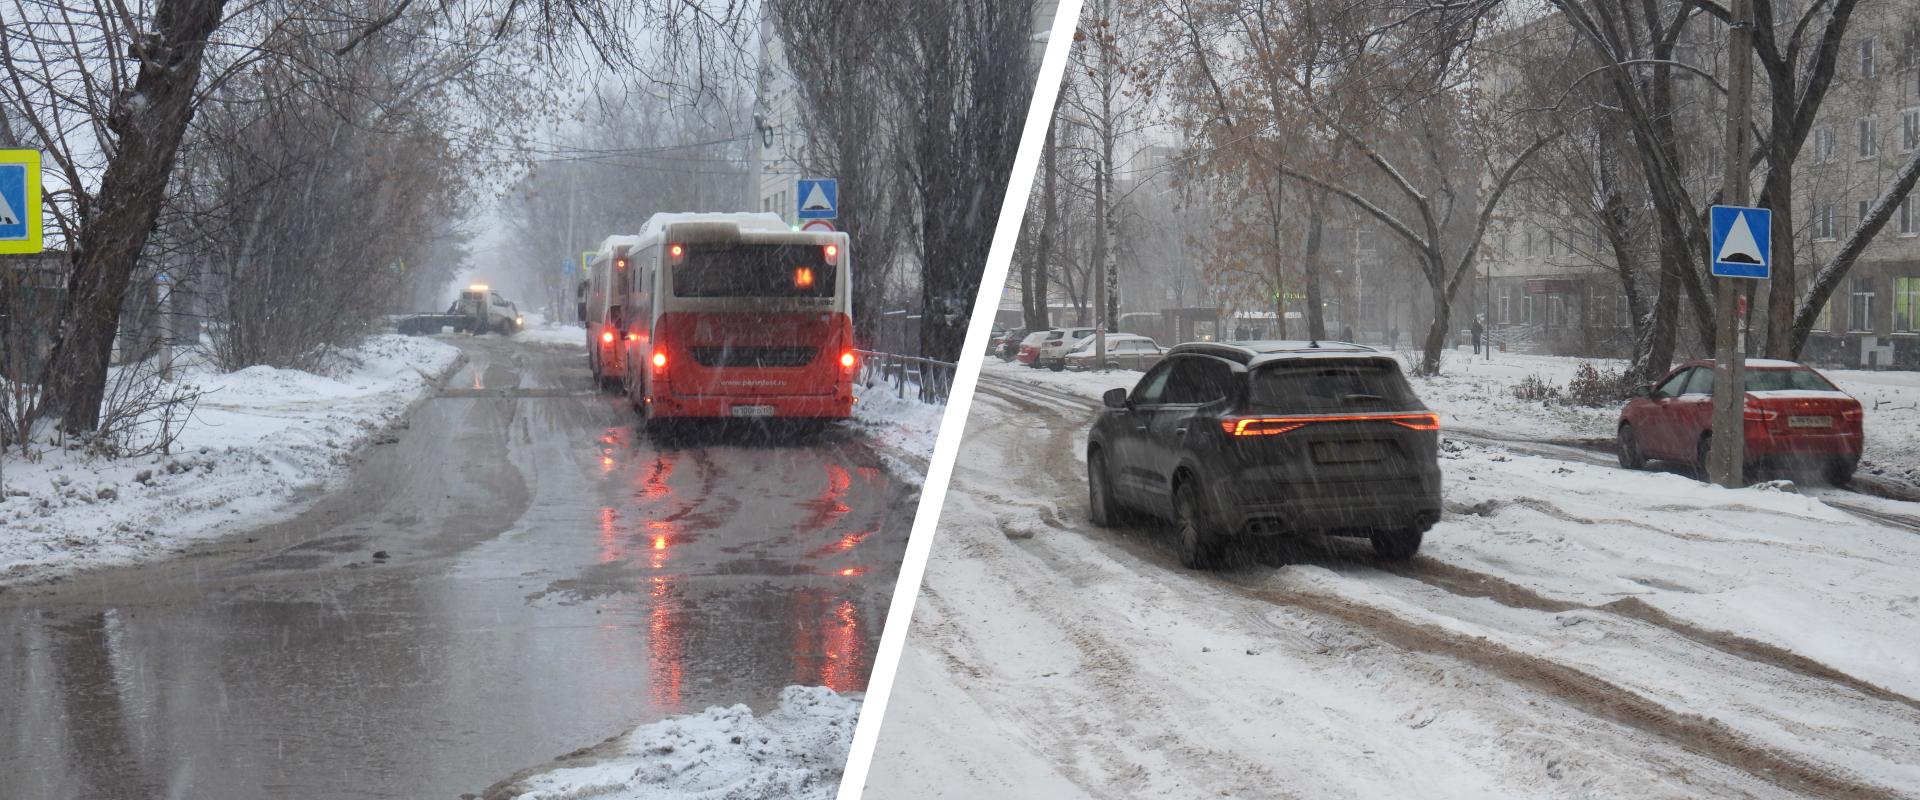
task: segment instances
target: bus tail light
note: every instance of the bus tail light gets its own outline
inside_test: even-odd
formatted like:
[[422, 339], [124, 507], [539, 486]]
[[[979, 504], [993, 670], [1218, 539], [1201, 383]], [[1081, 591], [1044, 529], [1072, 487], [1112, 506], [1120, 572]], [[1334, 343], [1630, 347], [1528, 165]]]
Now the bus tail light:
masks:
[[811, 267], [795, 267], [793, 280], [795, 288], [805, 289], [812, 288], [814, 284], [814, 274]]
[[856, 363], [856, 355], [851, 351], [846, 351], [841, 354], [839, 361], [840, 365], [844, 371], [851, 371], [854, 367]]
[[677, 265], [683, 261], [686, 253], [684, 244], [674, 243], [667, 246], [667, 250], [670, 262]]
[[664, 370], [667, 364], [667, 357], [663, 350], [655, 350], [651, 357], [651, 362], [653, 367], [656, 372]]
[[837, 244], [828, 244], [823, 247], [823, 253], [825, 262], [830, 265], [837, 264], [839, 253], [839, 248]]
[[624, 335], [625, 340], [631, 342], [640, 340], [640, 334], [636, 332], [629, 332]]
[[614, 342], [615, 336], [612, 331], [604, 331], [601, 335], [601, 341], [605, 344], [610, 344]]

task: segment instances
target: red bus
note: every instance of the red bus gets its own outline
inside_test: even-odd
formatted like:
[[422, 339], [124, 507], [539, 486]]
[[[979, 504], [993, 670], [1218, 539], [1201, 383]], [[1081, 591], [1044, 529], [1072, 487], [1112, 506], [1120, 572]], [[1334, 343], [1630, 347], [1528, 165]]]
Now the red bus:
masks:
[[657, 421], [679, 418], [766, 418], [841, 419], [850, 416], [856, 359], [852, 334], [849, 237], [839, 232], [793, 231], [775, 214], [658, 214], [651, 218], [630, 250], [634, 278], [625, 302], [627, 369], [624, 385], [631, 402], [653, 428]]
[[586, 330], [589, 365], [596, 383], [604, 389], [621, 385], [626, 371], [625, 342], [621, 340], [625, 322], [625, 298], [632, 294], [632, 275], [629, 251], [639, 239], [633, 236], [610, 236], [605, 239], [586, 267], [588, 289], [583, 311]]

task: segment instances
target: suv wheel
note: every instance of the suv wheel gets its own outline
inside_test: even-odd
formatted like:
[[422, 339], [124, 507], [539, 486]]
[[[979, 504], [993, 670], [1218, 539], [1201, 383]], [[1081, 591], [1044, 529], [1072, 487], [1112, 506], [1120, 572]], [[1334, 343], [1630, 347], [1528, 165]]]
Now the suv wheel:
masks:
[[1112, 494], [1110, 479], [1104, 453], [1097, 450], [1090, 455], [1088, 462], [1088, 481], [1090, 510], [1090, 520], [1096, 527], [1107, 528], [1118, 524], [1121, 512]]
[[1617, 454], [1620, 466], [1630, 470], [1643, 470], [1646, 464], [1646, 459], [1639, 446], [1637, 439], [1637, 434], [1631, 424], [1623, 423], [1619, 428], [1617, 435]]
[[1697, 479], [1704, 482], [1711, 482], [1710, 468], [1712, 433], [1702, 434], [1697, 444], [1695, 461], [1694, 465]]
[[1853, 478], [1858, 466], [1858, 460], [1849, 458], [1840, 458], [1827, 463], [1824, 476], [1835, 486], [1844, 486]]
[[1178, 555], [1183, 566], [1190, 569], [1205, 570], [1218, 568], [1224, 538], [1208, 516], [1192, 479], [1178, 484], [1174, 491], [1174, 520], [1178, 537]]
[[1414, 557], [1423, 541], [1424, 525], [1414, 525], [1408, 527], [1376, 531], [1371, 534], [1370, 542], [1374, 551], [1381, 559], [1389, 561], [1404, 561]]

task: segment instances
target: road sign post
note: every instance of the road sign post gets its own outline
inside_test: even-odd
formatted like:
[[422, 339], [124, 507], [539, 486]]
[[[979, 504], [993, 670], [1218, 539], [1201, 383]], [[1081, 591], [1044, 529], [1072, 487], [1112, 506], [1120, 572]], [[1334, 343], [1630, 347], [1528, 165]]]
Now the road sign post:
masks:
[[[1762, 209], [1745, 209], [1749, 194], [1749, 107], [1752, 91], [1752, 34], [1754, 18], [1752, 0], [1732, 0], [1729, 38], [1727, 119], [1725, 131], [1723, 196], [1730, 209], [1714, 208], [1710, 254], [1715, 276], [1717, 308], [1712, 425], [1707, 474], [1714, 483], [1730, 489], [1744, 485], [1744, 315], [1748, 279], [1766, 279], [1770, 262], [1770, 214]], [[1753, 229], [1763, 219], [1763, 230]]]
[[0, 150], [0, 253], [11, 254], [40, 253], [44, 248], [42, 226], [41, 154], [39, 150], [23, 149]]

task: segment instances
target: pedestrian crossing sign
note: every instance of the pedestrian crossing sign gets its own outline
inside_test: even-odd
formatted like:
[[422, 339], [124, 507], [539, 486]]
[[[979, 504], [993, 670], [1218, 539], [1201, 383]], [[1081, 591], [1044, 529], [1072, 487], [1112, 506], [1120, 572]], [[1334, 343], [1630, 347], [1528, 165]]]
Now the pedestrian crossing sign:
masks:
[[1712, 206], [1710, 215], [1712, 270], [1714, 276], [1767, 280], [1770, 276], [1771, 212], [1766, 208], [1722, 206]]
[[43, 250], [40, 173], [41, 169], [41, 154], [39, 150], [0, 149], [0, 253], [38, 253]]

